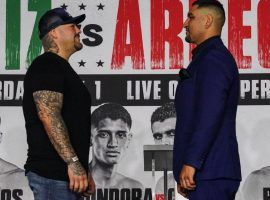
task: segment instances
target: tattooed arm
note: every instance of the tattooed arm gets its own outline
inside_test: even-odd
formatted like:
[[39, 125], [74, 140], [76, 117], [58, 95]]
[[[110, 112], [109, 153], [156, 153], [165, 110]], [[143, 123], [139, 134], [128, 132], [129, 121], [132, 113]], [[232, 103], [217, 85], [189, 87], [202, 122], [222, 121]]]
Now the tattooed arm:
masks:
[[67, 163], [68, 167], [68, 174], [70, 181], [70, 189], [76, 192], [82, 192], [86, 190], [88, 185], [87, 177], [86, 172], [79, 161], [75, 162], [71, 159], [77, 156], [70, 142], [67, 128], [61, 114], [62, 107], [63, 101], [63, 94], [58, 92], [42, 90], [41, 91], [37, 91], [33, 93], [33, 97], [35, 102], [39, 118], [42, 122], [44, 126], [46, 132], [51, 142], [56, 150], [63, 160]]

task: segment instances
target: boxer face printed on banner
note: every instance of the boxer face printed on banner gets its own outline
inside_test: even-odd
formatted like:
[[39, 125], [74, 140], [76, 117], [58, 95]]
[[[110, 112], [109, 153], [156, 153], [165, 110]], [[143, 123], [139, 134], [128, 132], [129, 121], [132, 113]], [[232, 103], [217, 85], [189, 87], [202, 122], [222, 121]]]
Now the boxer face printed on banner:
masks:
[[92, 126], [92, 132], [91, 130], [92, 135], [92, 139], [93, 157], [95, 157], [97, 162], [101, 162], [102, 164], [109, 165], [113, 165], [118, 163], [125, 149], [127, 148], [131, 138], [132, 138], [132, 134], [128, 131], [130, 131], [128, 125], [122, 120], [121, 119], [113, 120], [109, 118], [105, 118], [99, 122], [97, 127]]
[[155, 143], [156, 144], [173, 145], [174, 140], [175, 130], [176, 118], [169, 118], [162, 121], [157, 121], [152, 124], [152, 130]]
[[173, 102], [168, 102], [159, 107], [152, 113], [151, 120], [151, 128], [155, 144], [160, 145], [173, 145], [174, 141], [175, 130], [176, 122], [176, 116], [175, 107]]

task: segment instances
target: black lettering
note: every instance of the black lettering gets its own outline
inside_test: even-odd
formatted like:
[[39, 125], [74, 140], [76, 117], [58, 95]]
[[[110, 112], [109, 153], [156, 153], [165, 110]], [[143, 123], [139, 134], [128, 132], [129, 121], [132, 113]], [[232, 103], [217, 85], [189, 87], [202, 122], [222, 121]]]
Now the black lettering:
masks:
[[152, 200], [152, 192], [151, 188], [147, 188], [146, 187], [145, 192], [144, 200]]
[[108, 189], [103, 189], [105, 190], [101, 189], [97, 189], [97, 200], [108, 200]]
[[132, 200], [141, 200], [142, 194], [142, 190], [139, 188], [133, 188], [132, 191]]
[[174, 194], [175, 190], [174, 188], [169, 188], [168, 193], [168, 200], [174, 200], [175, 198], [175, 192]]
[[131, 197], [130, 190], [130, 189], [125, 188], [121, 190], [121, 200], [130, 200], [130, 195]]
[[1, 192], [1, 200], [11, 200], [11, 190], [9, 189], [2, 189]]
[[110, 189], [109, 192], [109, 199], [112, 200], [119, 200], [119, 189]]
[[86, 25], [83, 29], [83, 33], [87, 36], [92, 38], [95, 40], [89, 40], [91, 39], [87, 38], [82, 39], [82, 41], [85, 45], [90, 46], [96, 46], [100, 45], [103, 41], [103, 37], [98, 34], [94, 32], [91, 31], [94, 30], [97, 32], [101, 32], [102, 31], [102, 27], [96, 24], [88, 24], [90, 25]]
[[23, 200], [19, 197], [22, 196], [23, 196], [23, 190], [21, 189], [14, 189], [12, 193], [12, 198], [13, 196], [14, 200]]
[[270, 200], [270, 188], [263, 188], [263, 200]]

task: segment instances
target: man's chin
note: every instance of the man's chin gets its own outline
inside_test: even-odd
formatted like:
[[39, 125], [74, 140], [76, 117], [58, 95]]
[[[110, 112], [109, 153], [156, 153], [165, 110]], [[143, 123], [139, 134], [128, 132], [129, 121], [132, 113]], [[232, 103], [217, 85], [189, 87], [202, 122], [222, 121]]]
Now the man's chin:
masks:
[[117, 157], [113, 158], [108, 158], [107, 161], [108, 166], [109, 165], [113, 165], [118, 164], [119, 160], [119, 158]]
[[186, 42], [191, 43], [192, 43], [192, 41], [190, 37], [186, 36], [185, 39]]

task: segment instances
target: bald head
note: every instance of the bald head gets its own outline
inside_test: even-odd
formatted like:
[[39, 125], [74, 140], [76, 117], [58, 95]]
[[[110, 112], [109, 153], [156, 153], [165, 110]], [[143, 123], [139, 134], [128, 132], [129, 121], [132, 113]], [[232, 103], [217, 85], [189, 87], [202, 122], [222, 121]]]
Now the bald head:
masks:
[[196, 5], [198, 9], [203, 8], [204, 8], [205, 12], [208, 12], [213, 15], [213, 21], [217, 29], [221, 30], [225, 22], [226, 17], [225, 16], [225, 12], [223, 6], [219, 1], [215, 0], [197, 0], [191, 5], [195, 6]]

